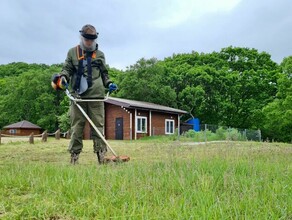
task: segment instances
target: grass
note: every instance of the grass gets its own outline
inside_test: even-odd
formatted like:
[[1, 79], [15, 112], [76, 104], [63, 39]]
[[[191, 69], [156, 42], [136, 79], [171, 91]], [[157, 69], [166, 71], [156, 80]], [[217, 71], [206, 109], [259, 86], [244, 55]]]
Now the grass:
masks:
[[69, 155], [67, 151], [68, 140], [59, 140], [49, 139], [47, 143], [36, 141], [34, 145], [23, 142], [7, 143], [0, 145], [0, 169], [1, 173], [0, 186], [0, 219], [152, 219], [292, 219], [292, 191], [291, 187], [292, 179], [292, 145], [277, 143], [233, 142], [197, 145], [157, 138], [153, 140], [129, 141], [110, 141], [111, 146], [122, 155], [127, 155], [131, 157], [131, 161], [127, 163], [98, 166], [93, 151], [91, 141], [85, 141], [79, 164], [75, 166], [68, 165]]

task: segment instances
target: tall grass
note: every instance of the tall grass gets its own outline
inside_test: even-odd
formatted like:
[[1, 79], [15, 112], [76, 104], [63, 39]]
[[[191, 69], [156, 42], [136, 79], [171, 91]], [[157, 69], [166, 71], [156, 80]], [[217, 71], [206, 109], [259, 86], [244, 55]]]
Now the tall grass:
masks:
[[190, 146], [181, 142], [175, 141], [144, 140], [140, 141], [110, 141], [111, 146], [121, 154], [125, 154], [131, 156], [131, 161], [127, 163], [98, 166], [92, 148], [92, 141], [85, 141], [84, 149], [80, 157], [80, 163], [75, 166], [68, 165], [69, 155], [66, 151], [68, 140], [57, 141], [50, 138], [47, 143], [36, 142], [33, 146], [26, 143], [11, 143], [0, 145], [0, 169], [1, 173], [0, 184], [0, 219], [292, 219], [292, 192], [291, 188], [292, 176], [292, 146], [287, 144], [279, 144], [244, 142], [232, 142]]

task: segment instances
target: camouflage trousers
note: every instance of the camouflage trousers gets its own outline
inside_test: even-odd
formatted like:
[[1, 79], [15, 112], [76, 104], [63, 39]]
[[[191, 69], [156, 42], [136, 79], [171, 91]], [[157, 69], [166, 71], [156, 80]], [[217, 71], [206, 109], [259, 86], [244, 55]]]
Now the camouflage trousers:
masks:
[[[70, 109], [71, 136], [70, 144], [68, 149], [70, 153], [74, 153], [78, 154], [82, 151], [83, 145], [83, 131], [87, 120], [80, 110], [75, 104], [71, 102]], [[97, 128], [103, 135], [104, 123], [104, 102], [79, 102], [79, 104], [89, 117]], [[93, 149], [95, 153], [101, 151], [106, 152], [106, 146], [100, 138], [95, 130], [91, 126], [91, 132], [92, 130], [91, 136], [93, 140]]]

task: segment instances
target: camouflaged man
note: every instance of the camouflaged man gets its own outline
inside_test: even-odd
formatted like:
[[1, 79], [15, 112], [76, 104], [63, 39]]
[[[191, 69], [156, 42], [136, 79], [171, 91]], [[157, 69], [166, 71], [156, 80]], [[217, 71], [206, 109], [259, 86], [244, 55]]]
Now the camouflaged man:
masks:
[[[52, 85], [54, 89], [66, 89], [69, 81], [71, 95], [84, 99], [102, 99], [105, 95], [105, 89], [108, 88], [110, 93], [117, 90], [117, 85], [112, 82], [109, 78], [107, 68], [106, 70], [104, 53], [99, 50], [96, 41], [98, 34], [94, 26], [87, 24], [80, 31], [80, 44], [74, 47], [69, 50], [61, 73], [54, 75], [52, 79]], [[71, 139], [68, 150], [71, 154], [71, 163], [76, 164], [83, 147], [83, 141], [82, 143], [84, 125], [85, 127], [86, 118], [75, 105], [71, 101], [70, 109]], [[104, 121], [104, 102], [80, 102], [79, 104], [88, 115], [98, 129], [103, 135]], [[107, 150], [106, 146], [94, 130], [92, 134], [94, 151], [97, 155], [98, 161], [100, 164], [104, 163], [104, 155]]]

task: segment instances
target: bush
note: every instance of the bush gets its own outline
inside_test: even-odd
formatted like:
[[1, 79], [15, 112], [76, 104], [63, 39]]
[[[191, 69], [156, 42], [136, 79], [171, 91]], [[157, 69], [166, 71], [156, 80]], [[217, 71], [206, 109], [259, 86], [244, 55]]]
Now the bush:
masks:
[[189, 130], [183, 134], [184, 137], [191, 138], [195, 138], [196, 136], [196, 131], [192, 129]]
[[227, 132], [227, 140], [239, 141], [240, 140], [245, 140], [245, 139], [241, 133], [236, 129], [235, 128], [231, 128], [227, 130], [228, 134]]
[[226, 133], [227, 135], [227, 130], [222, 127], [220, 127], [216, 130], [216, 134], [219, 140], [226, 140], [227, 138]]

